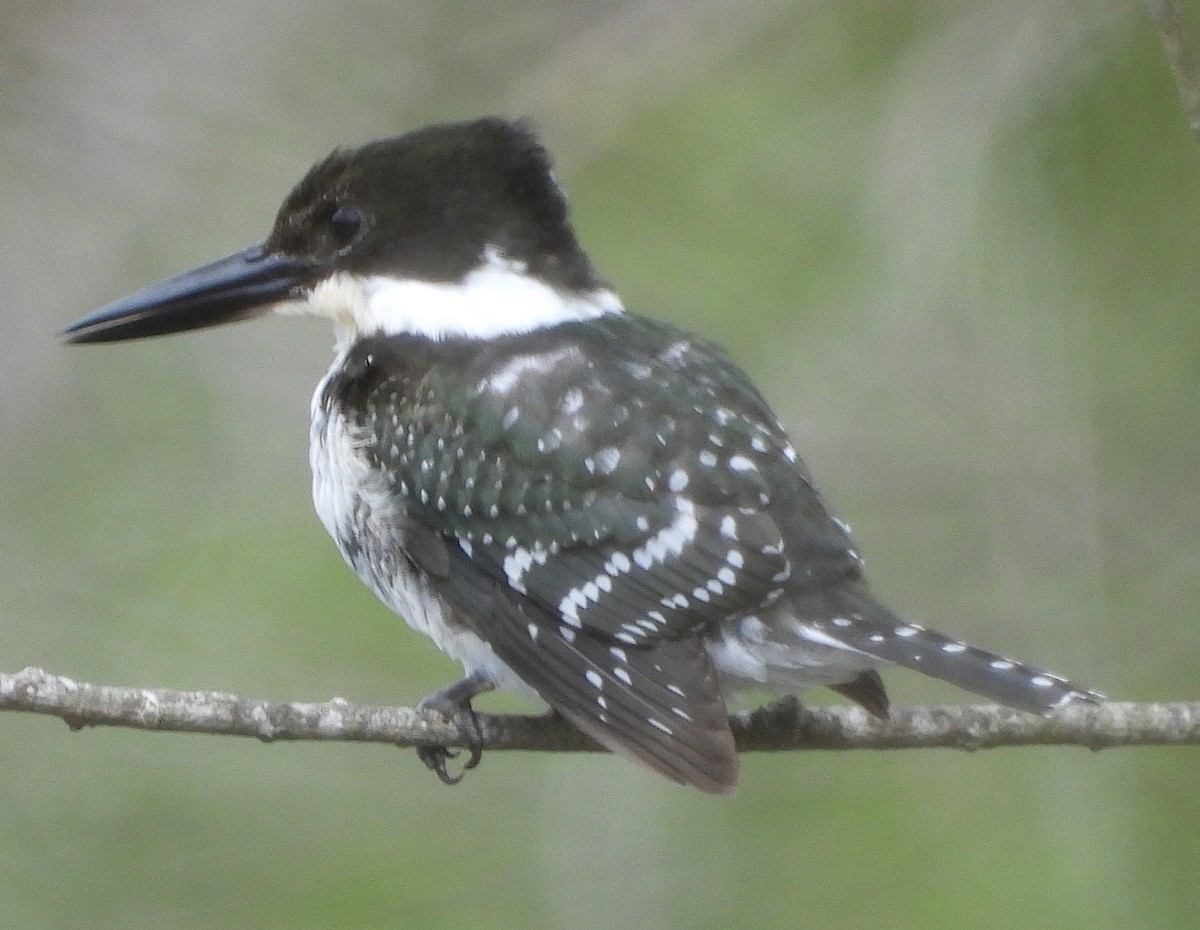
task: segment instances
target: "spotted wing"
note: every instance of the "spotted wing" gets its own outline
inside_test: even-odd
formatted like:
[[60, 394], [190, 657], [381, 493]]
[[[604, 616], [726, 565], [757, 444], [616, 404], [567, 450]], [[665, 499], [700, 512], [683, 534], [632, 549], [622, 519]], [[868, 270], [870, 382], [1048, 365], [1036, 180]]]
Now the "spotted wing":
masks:
[[674, 778], [714, 790], [730, 786], [737, 770], [723, 702], [699, 634], [727, 617], [750, 613], [779, 596], [794, 571], [770, 504], [779, 492], [813, 506], [826, 524], [789, 543], [800, 546], [806, 567], [846, 562], [846, 545], [816, 498], [775, 420], [739, 371], [721, 360], [697, 367], [685, 339], [664, 340], [650, 350], [610, 339], [591, 347], [582, 333], [557, 333], [555, 339], [542, 334], [457, 357], [454, 345], [441, 346], [416, 366], [411, 346], [379, 345], [373, 351], [398, 353], [382, 370], [397, 372], [401, 350], [410, 367], [406, 378], [380, 378], [363, 398], [370, 417], [360, 431], [382, 475], [388, 475], [421, 544], [409, 556], [436, 578], [441, 592], [511, 668], [555, 707], [602, 742]]
[[738, 763], [724, 703], [702, 639], [695, 636], [638, 646], [617, 646], [610, 638], [585, 630], [562, 629], [544, 610], [506, 587], [496, 590], [481, 628], [494, 649], [519, 677], [533, 686], [554, 708], [603, 745], [674, 780], [716, 793], [727, 793], [737, 783]]

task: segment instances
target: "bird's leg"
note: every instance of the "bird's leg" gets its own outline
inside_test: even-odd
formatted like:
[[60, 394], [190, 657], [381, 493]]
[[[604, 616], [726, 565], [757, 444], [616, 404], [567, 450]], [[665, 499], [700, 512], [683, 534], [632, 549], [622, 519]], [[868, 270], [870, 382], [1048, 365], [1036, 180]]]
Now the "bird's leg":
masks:
[[801, 718], [804, 713], [804, 708], [797, 695], [789, 693], [781, 696], [759, 707], [753, 711], [753, 717], [764, 722], [780, 723], [786, 725], [795, 725]]
[[488, 676], [480, 672], [475, 672], [460, 680], [425, 697], [418, 706], [423, 710], [432, 710], [441, 714], [449, 720], [457, 720], [470, 755], [457, 775], [451, 775], [447, 769], [447, 760], [457, 757], [458, 750], [436, 745], [418, 746], [417, 753], [422, 762], [445, 784], [452, 785], [461, 781], [466, 771], [477, 766], [482, 756], [482, 733], [478, 718], [471, 702], [477, 696], [493, 689], [496, 683]]

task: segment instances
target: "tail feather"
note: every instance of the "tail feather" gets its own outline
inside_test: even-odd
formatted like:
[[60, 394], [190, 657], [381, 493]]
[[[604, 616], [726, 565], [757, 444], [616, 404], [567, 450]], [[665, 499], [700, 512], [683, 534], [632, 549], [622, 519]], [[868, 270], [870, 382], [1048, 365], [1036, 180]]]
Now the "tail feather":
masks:
[[828, 619], [807, 623], [805, 635], [812, 640], [849, 649], [926, 674], [982, 696], [1019, 709], [1043, 713], [1073, 702], [1098, 703], [1106, 700], [1104, 695], [1061, 676], [973, 646], [921, 626], [903, 621], [868, 596], [845, 593], [845, 611]]
[[876, 670], [872, 669], [861, 673], [850, 681], [838, 684], [831, 684], [830, 688], [844, 697], [853, 701], [878, 718], [885, 719], [889, 717], [890, 703], [881, 677]]

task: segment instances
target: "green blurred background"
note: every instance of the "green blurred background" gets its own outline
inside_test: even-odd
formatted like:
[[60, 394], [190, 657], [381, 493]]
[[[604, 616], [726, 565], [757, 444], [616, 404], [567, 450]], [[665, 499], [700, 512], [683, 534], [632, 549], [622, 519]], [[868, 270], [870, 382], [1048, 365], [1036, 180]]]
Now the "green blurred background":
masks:
[[[308, 503], [308, 396], [329, 362], [332, 336], [323, 325], [270, 321], [156, 342], [92, 349], [63, 348], [54, 332], [113, 297], [261, 238], [289, 185], [333, 146], [490, 111], [535, 117], [556, 157], [584, 244], [630, 305], [722, 341], [756, 377], [866, 552], [875, 586], [906, 616], [1075, 676], [1123, 700], [1200, 698], [1200, 313], [1200, 159], [1145, 6], [1136, 2], [561, 2], [8, 2], [0, 12], [0, 249], [5, 337], [0, 344], [0, 669], [35, 665], [94, 682], [230, 690], [268, 698], [411, 703], [459, 670], [374, 601], [337, 555]], [[407, 751], [364, 745], [263, 745], [247, 740], [100, 730], [73, 733], [51, 718], [0, 716], [0, 916], [20, 928], [660, 928], [1195, 928], [1200, 922], [1200, 789], [1195, 748], [748, 755], [738, 796], [722, 801], [675, 787], [613, 758], [493, 753], [457, 790], [442, 788]], [[898, 671], [888, 678], [898, 703], [961, 700], [953, 689]]]

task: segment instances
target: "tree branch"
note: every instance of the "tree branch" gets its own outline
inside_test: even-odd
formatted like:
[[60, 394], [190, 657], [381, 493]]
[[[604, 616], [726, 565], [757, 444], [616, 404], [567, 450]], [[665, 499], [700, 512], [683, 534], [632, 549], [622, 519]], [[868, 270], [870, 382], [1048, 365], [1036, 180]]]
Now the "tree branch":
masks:
[[[741, 751], [933, 748], [977, 749], [1033, 745], [1077, 745], [1097, 749], [1115, 746], [1200, 744], [1200, 702], [1137, 704], [1072, 705], [1046, 718], [995, 705], [896, 708], [889, 721], [880, 721], [856, 707], [804, 708], [791, 699], [730, 718]], [[420, 709], [355, 705], [338, 697], [318, 704], [263, 701], [220, 692], [195, 692], [86, 684], [33, 667], [14, 674], [0, 674], [0, 709], [58, 716], [74, 729], [90, 726], [118, 726], [149, 730], [250, 736], [263, 740], [315, 740], [381, 742], [401, 746], [434, 745], [463, 746], [463, 732], [457, 723]], [[485, 750], [597, 751], [602, 748], [559, 717], [483, 714], [479, 715]]]
[[1190, 127], [1195, 137], [1200, 141], [1200, 78], [1195, 59], [1188, 45], [1184, 20], [1178, 5], [1174, 0], [1148, 0], [1148, 5], [1163, 44]]

